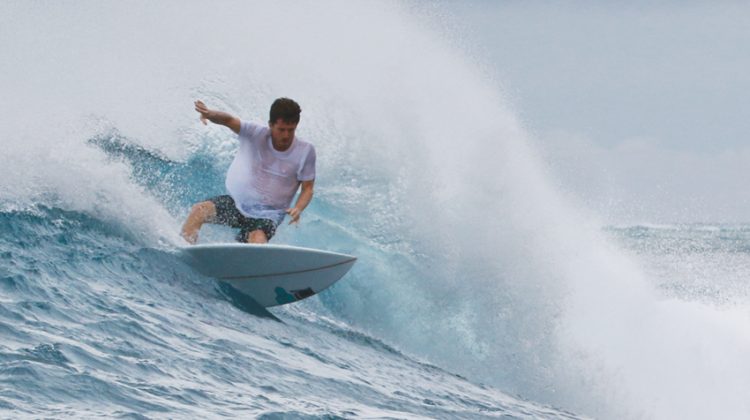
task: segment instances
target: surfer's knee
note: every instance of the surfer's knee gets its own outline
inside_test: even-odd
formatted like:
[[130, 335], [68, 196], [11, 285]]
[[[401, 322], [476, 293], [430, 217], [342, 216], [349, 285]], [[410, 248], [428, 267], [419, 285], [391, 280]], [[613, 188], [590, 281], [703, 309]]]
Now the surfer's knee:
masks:
[[190, 214], [194, 217], [197, 217], [204, 221], [210, 219], [216, 215], [216, 207], [214, 203], [210, 201], [203, 201], [196, 204], [192, 206]]
[[260, 230], [255, 230], [248, 233], [247, 238], [247, 242], [252, 243], [267, 243], [268, 239], [264, 231], [259, 229]]

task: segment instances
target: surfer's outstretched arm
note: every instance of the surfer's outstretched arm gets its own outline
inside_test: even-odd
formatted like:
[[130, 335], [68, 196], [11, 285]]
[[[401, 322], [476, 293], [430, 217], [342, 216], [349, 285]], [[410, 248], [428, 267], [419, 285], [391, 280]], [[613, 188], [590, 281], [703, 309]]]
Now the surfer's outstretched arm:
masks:
[[237, 134], [239, 134], [241, 125], [241, 120], [238, 118], [230, 114], [225, 112], [208, 109], [206, 105], [198, 99], [195, 103], [195, 110], [201, 114], [200, 120], [205, 124], [210, 121], [216, 124], [223, 125], [229, 128]]

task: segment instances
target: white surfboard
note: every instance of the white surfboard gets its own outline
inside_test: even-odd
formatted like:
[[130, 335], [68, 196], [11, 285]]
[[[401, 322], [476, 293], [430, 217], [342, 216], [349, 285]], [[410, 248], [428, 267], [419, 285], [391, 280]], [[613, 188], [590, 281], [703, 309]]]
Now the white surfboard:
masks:
[[181, 249], [186, 262], [203, 275], [215, 278], [228, 283], [241, 292], [246, 294], [265, 307], [275, 306], [297, 301], [319, 293], [337, 281], [346, 274], [356, 261], [356, 257], [348, 255], [314, 249], [283, 245], [229, 243], [227, 244], [206, 244], [189, 246]]

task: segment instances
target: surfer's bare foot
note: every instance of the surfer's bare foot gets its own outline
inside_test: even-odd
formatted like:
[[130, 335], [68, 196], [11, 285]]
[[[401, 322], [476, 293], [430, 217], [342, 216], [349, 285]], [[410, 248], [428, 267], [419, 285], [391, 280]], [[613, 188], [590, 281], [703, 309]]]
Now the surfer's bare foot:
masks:
[[197, 243], [198, 237], [198, 232], [189, 232], [183, 231], [182, 230], [181, 235], [189, 244], [193, 245]]

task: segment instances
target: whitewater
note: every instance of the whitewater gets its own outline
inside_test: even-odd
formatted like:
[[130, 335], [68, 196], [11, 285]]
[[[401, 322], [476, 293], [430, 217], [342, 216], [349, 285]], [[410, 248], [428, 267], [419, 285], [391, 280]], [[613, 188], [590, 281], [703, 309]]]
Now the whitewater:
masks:
[[[503, 88], [439, 6], [407, 2], [227, 3], [139, 2], [9, 2], [0, 16], [0, 143], [0, 418], [113, 418], [259, 417], [272, 418], [746, 418], [750, 412], [750, 227], [743, 224], [607, 226], [558, 187]], [[224, 192], [224, 175], [236, 149], [236, 137], [221, 127], [201, 125], [191, 105], [196, 100], [262, 124], [272, 100], [282, 95], [296, 99], [304, 109], [297, 134], [315, 144], [318, 156], [315, 198], [297, 227], [282, 227], [273, 241], [357, 255], [358, 262], [346, 277], [319, 296], [259, 314], [241, 295], [191, 270], [178, 258], [179, 228], [192, 203]], [[231, 241], [232, 230], [207, 226], [202, 241]]]

